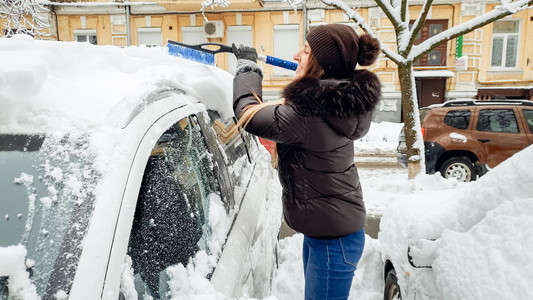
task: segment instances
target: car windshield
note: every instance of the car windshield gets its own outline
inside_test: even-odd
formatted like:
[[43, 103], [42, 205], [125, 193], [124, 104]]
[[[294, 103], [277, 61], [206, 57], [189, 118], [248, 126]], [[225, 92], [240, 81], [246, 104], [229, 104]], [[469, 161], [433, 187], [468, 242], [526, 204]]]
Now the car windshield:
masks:
[[[91, 167], [91, 159], [86, 148], [86, 138], [52, 137], [44, 137], [44, 135], [2, 134], [0, 138], [0, 213], [0, 247], [15, 245], [22, 245], [27, 249], [26, 266], [39, 295], [52, 296], [60, 290], [69, 291], [81, 249], [80, 244], [87, 227], [94, 200], [93, 191], [98, 177]], [[4, 277], [0, 282], [0, 298], [8, 298], [6, 285], [8, 281]]]

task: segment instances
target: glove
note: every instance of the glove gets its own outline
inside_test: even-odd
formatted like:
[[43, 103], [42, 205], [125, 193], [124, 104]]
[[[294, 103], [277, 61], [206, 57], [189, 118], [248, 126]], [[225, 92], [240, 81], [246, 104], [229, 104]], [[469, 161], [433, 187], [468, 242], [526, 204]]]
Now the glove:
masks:
[[252, 47], [248, 47], [241, 44], [238, 49], [234, 43], [232, 45], [233, 52], [237, 59], [243, 59], [251, 61], [255, 63], [257, 63], [257, 57], [258, 57], [256, 49]]

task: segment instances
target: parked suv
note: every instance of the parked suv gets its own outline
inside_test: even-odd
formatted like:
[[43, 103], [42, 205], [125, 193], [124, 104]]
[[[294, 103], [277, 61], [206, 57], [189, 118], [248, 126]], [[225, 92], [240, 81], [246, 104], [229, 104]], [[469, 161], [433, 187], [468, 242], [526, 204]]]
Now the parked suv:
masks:
[[[420, 109], [421, 124], [424, 139], [426, 172], [430, 174], [440, 172], [444, 178], [454, 177], [463, 182], [474, 180], [496, 166], [509, 157], [533, 143], [533, 101], [520, 100], [477, 101], [473, 100], [456, 100]], [[407, 167], [407, 151], [403, 130], [401, 130], [399, 141], [397, 157], [399, 162], [403, 167]]]

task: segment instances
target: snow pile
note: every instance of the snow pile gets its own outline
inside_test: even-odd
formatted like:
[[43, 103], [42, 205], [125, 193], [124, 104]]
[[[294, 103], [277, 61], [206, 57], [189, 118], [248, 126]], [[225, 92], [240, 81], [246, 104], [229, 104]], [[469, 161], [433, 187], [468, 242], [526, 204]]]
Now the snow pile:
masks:
[[[0, 61], [0, 131], [21, 131], [34, 129], [50, 131], [59, 131], [73, 127], [86, 129], [109, 120], [126, 119], [133, 109], [139, 106], [151, 95], [161, 90], [178, 89], [186, 91], [201, 101], [229, 116], [233, 115], [231, 108], [231, 74], [216, 68], [196, 63], [168, 55], [165, 48], [95, 46], [88, 43], [46, 41], [35, 40], [24, 35], [19, 35], [9, 39], [0, 39], [0, 57], [10, 57]], [[205, 88], [206, 81], [211, 83], [210, 88]]]
[[22, 299], [31, 300], [40, 298], [37, 294], [36, 287], [31, 282], [29, 278], [29, 274], [26, 270], [26, 267], [31, 267], [26, 264], [25, 259], [27, 252], [24, 246], [20, 245], [15, 246], [0, 247], [0, 277], [4, 276], [8, 276], [8, 288], [10, 297], [17, 299]]
[[362, 138], [354, 142], [355, 152], [356, 155], [395, 155], [398, 144], [398, 139], [400, 131], [403, 126], [403, 123], [396, 123], [386, 122], [376, 123], [372, 122], [368, 133]]
[[401, 198], [412, 194], [425, 193], [445, 193], [450, 190], [457, 189], [466, 185], [458, 182], [454, 179], [445, 179], [438, 173], [433, 175], [421, 174], [412, 180], [407, 180], [407, 169], [392, 169], [387, 173], [380, 170], [375, 170], [359, 169], [360, 178], [363, 189], [365, 205], [368, 215], [379, 216], [383, 215], [391, 203]]
[[280, 255], [277, 269], [275, 272], [272, 287], [272, 295], [280, 299], [304, 299], [304, 286], [303, 263], [302, 256], [303, 234], [295, 234], [295, 235], [281, 239], [278, 246]]
[[530, 280], [533, 275], [533, 270], [527, 267], [533, 259], [533, 202], [533, 175], [527, 162], [533, 161], [533, 146], [530, 146], [504, 162], [472, 185], [470, 189], [456, 199], [455, 219], [450, 218], [453, 223], [444, 230], [437, 242], [436, 258], [433, 264], [437, 284], [447, 299], [465, 298], [478, 299], [502, 299], [506, 298], [523, 299], [533, 298], [533, 291], [529, 288]]
[[[404, 261], [407, 249], [410, 245], [414, 263], [432, 266], [432, 278], [436, 290], [430, 293], [439, 293], [446, 299], [525, 299], [532, 298], [533, 294], [528, 287], [528, 278], [533, 277], [533, 271], [526, 267], [533, 259], [533, 254], [530, 250], [533, 246], [533, 201], [533, 175], [527, 162], [533, 161], [533, 146], [530, 146], [504, 162], [477, 181], [467, 184], [460, 184], [457, 188], [438, 192], [433, 191], [420, 193], [392, 202], [382, 219], [379, 238], [383, 253], [389, 255], [397, 262]], [[414, 282], [422, 290], [429, 290], [427, 286]]]
[[467, 142], [467, 140], [466, 136], [463, 135], [455, 132], [453, 132], [449, 134], [450, 139], [454, 142], [458, 142], [465, 143]]

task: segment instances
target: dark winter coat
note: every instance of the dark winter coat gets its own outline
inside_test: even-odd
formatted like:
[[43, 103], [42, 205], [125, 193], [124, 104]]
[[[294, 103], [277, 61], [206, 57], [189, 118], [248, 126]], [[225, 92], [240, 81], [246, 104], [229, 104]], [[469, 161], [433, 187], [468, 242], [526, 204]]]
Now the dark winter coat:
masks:
[[[283, 190], [283, 211], [286, 222], [292, 229], [312, 237], [328, 238], [344, 236], [361, 230], [365, 224], [366, 215], [362, 192], [356, 167], [354, 163], [354, 149], [353, 140], [360, 138], [368, 132], [373, 110], [381, 95], [381, 85], [376, 75], [366, 70], [356, 70], [352, 79], [340, 80], [322, 80], [306, 77], [294, 81], [284, 89], [283, 96], [286, 100], [285, 105], [270, 106], [259, 111], [245, 129], [254, 135], [277, 142], [279, 176]], [[255, 91], [260, 98], [262, 94], [262, 77], [254, 72], [247, 72], [234, 77], [234, 115], [239, 116], [244, 106], [258, 103], [251, 91]]]

